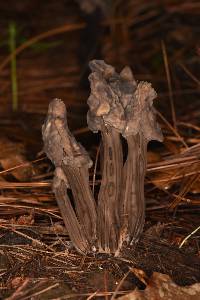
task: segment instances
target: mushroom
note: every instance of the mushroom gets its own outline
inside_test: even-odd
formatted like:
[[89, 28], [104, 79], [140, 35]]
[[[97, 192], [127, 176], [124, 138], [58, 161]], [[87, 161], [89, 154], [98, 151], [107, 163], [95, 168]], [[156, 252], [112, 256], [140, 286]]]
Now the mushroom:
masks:
[[120, 206], [120, 193], [122, 178], [122, 169], [123, 165], [122, 148], [120, 138], [120, 130], [117, 128], [121, 126], [121, 113], [123, 110], [117, 96], [113, 91], [111, 84], [112, 80], [115, 80], [116, 73], [113, 67], [107, 65], [102, 61], [94, 61], [90, 62], [90, 67], [92, 71], [89, 77], [91, 85], [91, 94], [87, 101], [90, 108], [87, 118], [89, 128], [94, 132], [101, 131], [103, 148], [102, 171], [102, 177], [100, 189], [98, 197], [97, 226], [98, 248], [100, 252], [112, 253], [116, 251], [118, 247], [120, 228], [120, 218], [119, 214]]
[[[127, 141], [128, 147], [128, 152], [127, 159], [124, 166], [123, 173], [123, 181], [121, 198], [123, 202], [123, 212], [124, 218], [122, 234], [121, 240], [134, 243], [138, 238], [142, 232], [144, 223], [145, 213], [144, 186], [144, 179], [146, 171], [147, 157], [147, 145], [150, 140], [155, 140], [162, 141], [163, 137], [159, 126], [156, 121], [155, 115], [155, 111], [153, 107], [153, 101], [156, 96], [156, 91], [152, 88], [150, 83], [144, 82], [139, 82], [137, 85], [129, 68], [125, 68], [121, 73], [121, 78], [125, 81], [127, 85], [135, 86], [135, 90], [127, 102], [127, 91], [121, 96], [121, 100], [124, 104], [125, 125], [122, 134]], [[123, 99], [125, 96], [125, 102]]]
[[[91, 167], [92, 163], [85, 149], [78, 143], [70, 132], [68, 128], [66, 117], [66, 109], [64, 104], [60, 99], [55, 99], [50, 103], [46, 121], [42, 128], [43, 139], [44, 143], [44, 150], [55, 166], [55, 175], [53, 183], [53, 189], [64, 221], [70, 237], [74, 245], [78, 251], [86, 253], [95, 247], [96, 239], [96, 205], [89, 186], [89, 179], [88, 168]], [[75, 206], [75, 212], [67, 193], [67, 189], [71, 188]]]
[[[157, 94], [148, 82], [136, 82], [130, 68], [126, 66], [119, 75], [113, 67], [100, 60], [94, 60], [89, 63], [92, 71], [89, 77], [91, 88], [91, 93], [88, 99], [89, 108], [87, 119], [89, 128], [94, 132], [101, 131], [103, 148], [102, 171], [102, 177], [97, 204], [94, 199], [89, 185], [89, 176], [88, 171], [92, 163], [86, 151], [75, 139], [68, 129], [66, 117], [66, 109], [64, 103], [57, 98], [50, 103], [47, 119], [42, 129], [45, 151], [55, 166], [55, 174], [53, 184], [53, 189], [71, 240], [78, 251], [82, 253], [93, 251], [113, 253], [117, 256], [125, 243], [134, 243], [142, 233], [145, 216], [144, 181], [146, 170], [147, 145], [150, 140], [162, 141], [163, 137], [160, 128], [156, 121], [153, 101]], [[125, 163], [123, 163], [122, 136], [127, 141], [128, 151]], [[73, 207], [67, 192], [70, 187], [72, 191], [75, 209]]]

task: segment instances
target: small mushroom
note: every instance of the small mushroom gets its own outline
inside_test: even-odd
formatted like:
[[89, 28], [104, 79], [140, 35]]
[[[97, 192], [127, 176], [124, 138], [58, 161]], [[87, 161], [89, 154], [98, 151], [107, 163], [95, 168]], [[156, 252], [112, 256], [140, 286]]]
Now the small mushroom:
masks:
[[[79, 144], [78, 144], [68, 128], [66, 117], [66, 109], [64, 104], [60, 99], [55, 99], [50, 103], [46, 121], [42, 129], [44, 144], [44, 150], [55, 166], [55, 175], [53, 184], [53, 188], [67, 229], [70, 237], [76, 248], [81, 252], [86, 252], [90, 250], [95, 246], [96, 238], [96, 205], [89, 186], [89, 179], [88, 168], [91, 167], [92, 163], [85, 149]], [[69, 187], [72, 191], [75, 205], [75, 211], [74, 211], [67, 193]]]

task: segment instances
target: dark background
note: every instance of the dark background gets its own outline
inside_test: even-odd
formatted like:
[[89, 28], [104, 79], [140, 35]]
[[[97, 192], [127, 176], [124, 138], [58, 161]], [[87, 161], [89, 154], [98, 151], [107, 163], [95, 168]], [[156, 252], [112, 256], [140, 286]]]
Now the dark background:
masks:
[[12, 83], [10, 77], [10, 62], [6, 60], [10, 53], [9, 46], [9, 26], [13, 22], [16, 30], [16, 47], [22, 46], [32, 38], [48, 31], [58, 30], [58, 35], [51, 31], [48, 37], [37, 40], [16, 55], [18, 91], [18, 107], [17, 112], [36, 113], [45, 113], [49, 102], [53, 97], [61, 98], [70, 106], [77, 107], [80, 103], [85, 105], [89, 91], [89, 85], [87, 79], [89, 72], [88, 63], [92, 58], [104, 59], [107, 63], [112, 64], [119, 70], [125, 65], [130, 65], [137, 79], [150, 81], [160, 96], [157, 102], [170, 121], [169, 92], [163, 55], [162, 42], [166, 52], [172, 88], [173, 99], [177, 114], [181, 114], [181, 110], [187, 105], [187, 111], [198, 98], [199, 88], [198, 74], [199, 66], [199, 22], [200, 6], [199, 1], [135, 1], [131, 0], [123, 1], [100, 1], [96, 0], [71, 1], [67, 0], [57, 1], [21, 1], [13, 1], [0, 2], [0, 26], [1, 30], [0, 51], [0, 112], [4, 115], [12, 112]]

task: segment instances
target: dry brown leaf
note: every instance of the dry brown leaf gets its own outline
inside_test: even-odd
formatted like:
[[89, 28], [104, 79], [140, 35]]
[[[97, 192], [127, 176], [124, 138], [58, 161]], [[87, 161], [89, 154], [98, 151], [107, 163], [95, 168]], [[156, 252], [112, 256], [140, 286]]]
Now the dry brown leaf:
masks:
[[4, 137], [0, 137], [0, 150], [1, 148], [0, 156], [0, 160], [8, 157], [9, 156], [13, 155], [15, 153], [23, 153], [24, 151], [24, 145], [21, 143], [15, 142], [15, 143], [9, 140], [8, 138]]
[[15, 289], [19, 287], [22, 283], [24, 279], [21, 277], [14, 277], [11, 282], [11, 287]]
[[6, 182], [5, 178], [2, 176], [0, 176], [0, 182]]
[[200, 284], [198, 283], [194, 284], [190, 286], [183, 287], [176, 285], [168, 275], [158, 273], [154, 272], [150, 280], [149, 284], [144, 291], [136, 289], [131, 293], [125, 296], [119, 298], [119, 300], [173, 300], [196, 300], [200, 299]]
[[[163, 189], [167, 189], [171, 188], [172, 185], [178, 181], [183, 180], [186, 176], [186, 179], [190, 173], [192, 175], [199, 172], [200, 168], [200, 162], [197, 162], [192, 164], [185, 167], [179, 167], [178, 164], [176, 168], [162, 171], [157, 171], [156, 173], [152, 173], [148, 176], [153, 184], [157, 187]], [[197, 193], [200, 189], [200, 179], [198, 179], [195, 183], [195, 184], [191, 186], [190, 192]]]
[[55, 222], [50, 228], [51, 231], [56, 234], [62, 234], [66, 233], [66, 231], [65, 227], [60, 224], [58, 223], [60, 222]]
[[29, 214], [31, 215], [21, 215], [17, 220], [15, 224], [22, 225], [33, 225], [34, 223], [34, 213]]
[[[30, 180], [30, 179], [35, 173], [35, 171], [31, 163], [28, 162], [24, 154], [25, 153], [25, 149], [24, 144], [11, 142], [9, 139], [0, 137], [0, 146], [1, 150], [0, 157], [0, 163], [3, 170], [9, 170], [9, 173], [13, 175], [17, 180], [22, 181]], [[13, 171], [8, 169], [13, 168]], [[9, 174], [4, 172], [3, 177], [5, 174]]]
[[[174, 155], [166, 157], [163, 161], [153, 163], [149, 163], [148, 168], [148, 177], [155, 186], [161, 189], [167, 189], [171, 188], [173, 184], [181, 181], [185, 178], [189, 180], [191, 176], [199, 174], [200, 166], [199, 153], [200, 155], [200, 144], [198, 144], [186, 149], [183, 149], [179, 155]], [[196, 178], [188, 188], [187, 192], [198, 193], [200, 189], [200, 178]]]
[[131, 268], [131, 269], [130, 271], [142, 282], [146, 285], [148, 284], [148, 278], [146, 274], [143, 270], [135, 268]]
[[156, 162], [161, 161], [161, 155], [158, 153], [152, 151], [148, 151], [147, 154], [147, 161], [148, 163], [152, 163]]
[[190, 192], [192, 192], [194, 194], [199, 194], [200, 192], [200, 179], [196, 181], [195, 181], [190, 190]]
[[1, 165], [5, 171], [6, 170], [20, 165], [24, 165], [9, 172], [17, 179], [17, 180], [22, 181], [30, 180], [34, 173], [33, 167], [32, 167], [31, 163], [28, 163], [28, 162], [24, 156], [24, 155], [15, 153], [17, 154], [12, 154], [12, 155], [0, 160]]

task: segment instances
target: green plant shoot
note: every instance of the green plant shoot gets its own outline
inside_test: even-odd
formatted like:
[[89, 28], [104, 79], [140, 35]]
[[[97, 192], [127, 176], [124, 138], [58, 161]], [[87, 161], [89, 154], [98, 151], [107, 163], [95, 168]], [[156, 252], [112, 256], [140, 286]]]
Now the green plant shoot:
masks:
[[14, 55], [16, 48], [16, 27], [15, 23], [11, 22], [9, 26], [9, 49], [12, 56], [11, 63], [11, 78], [12, 96], [12, 107], [13, 111], [17, 111], [18, 107], [18, 93], [17, 76], [16, 57], [15, 53]]

